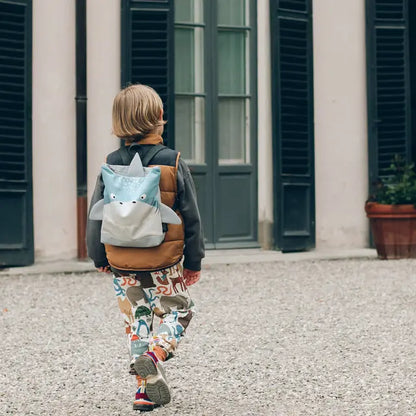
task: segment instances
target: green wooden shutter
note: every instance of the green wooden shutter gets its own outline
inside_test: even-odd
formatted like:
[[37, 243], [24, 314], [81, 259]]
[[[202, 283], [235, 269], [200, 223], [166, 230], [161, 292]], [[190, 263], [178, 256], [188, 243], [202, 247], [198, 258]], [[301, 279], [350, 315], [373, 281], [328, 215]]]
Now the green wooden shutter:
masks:
[[6, 265], [27, 265], [33, 263], [33, 217], [32, 184], [31, 116], [31, 53], [32, 1], [0, 0], [0, 153], [0, 267]]
[[401, 154], [406, 160], [411, 160], [410, 83], [408, 0], [383, 1], [379, 0], [367, 0], [367, 35], [368, 121], [369, 161], [370, 185], [379, 177], [388, 174], [387, 170], [395, 154]]
[[312, 5], [310, 0], [271, 0], [272, 69], [273, 133], [274, 155], [275, 219], [275, 242], [282, 251], [294, 251], [303, 250], [313, 247], [315, 242], [314, 175], [313, 90], [312, 19]]
[[174, 148], [174, 79], [173, 30], [174, 24], [173, 15], [174, 9], [171, 1], [165, 0], [142, 1], [122, 0], [122, 88], [129, 84], [139, 83], [148, 85], [155, 89], [161, 97], [164, 104], [165, 119], [169, 122], [165, 127], [164, 138], [167, 145]]

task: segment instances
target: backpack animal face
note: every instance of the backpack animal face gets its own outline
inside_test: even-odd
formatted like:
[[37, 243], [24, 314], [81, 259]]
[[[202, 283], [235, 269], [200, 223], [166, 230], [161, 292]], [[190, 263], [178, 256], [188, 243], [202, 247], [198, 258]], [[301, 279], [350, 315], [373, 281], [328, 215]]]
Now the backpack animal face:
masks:
[[102, 220], [101, 243], [124, 247], [152, 247], [160, 245], [164, 239], [163, 223], [181, 224], [181, 220], [171, 208], [161, 203], [159, 185], [161, 172], [159, 167], [143, 168], [139, 155], [137, 153], [129, 166], [110, 165], [104, 164], [101, 169], [104, 186], [104, 198], [96, 203], [92, 208], [89, 217], [94, 220]]

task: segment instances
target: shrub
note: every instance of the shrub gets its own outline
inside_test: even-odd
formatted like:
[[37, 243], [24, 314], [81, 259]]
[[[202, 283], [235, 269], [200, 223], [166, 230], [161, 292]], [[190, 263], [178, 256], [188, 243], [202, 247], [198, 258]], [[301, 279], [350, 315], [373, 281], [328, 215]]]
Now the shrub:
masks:
[[395, 155], [389, 169], [390, 175], [379, 179], [375, 184], [374, 191], [369, 200], [375, 202], [382, 204], [396, 205], [403, 204], [411, 204], [416, 205], [416, 174], [414, 168], [414, 163], [408, 163], [399, 155]]

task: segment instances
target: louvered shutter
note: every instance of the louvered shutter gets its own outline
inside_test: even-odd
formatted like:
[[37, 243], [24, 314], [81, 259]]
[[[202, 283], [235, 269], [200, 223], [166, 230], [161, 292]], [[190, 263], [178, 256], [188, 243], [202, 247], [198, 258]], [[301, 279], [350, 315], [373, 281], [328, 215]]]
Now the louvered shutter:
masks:
[[313, 247], [315, 242], [314, 175], [313, 98], [313, 73], [311, 0], [271, 0], [272, 63], [273, 138], [274, 150], [275, 218], [275, 238], [277, 246], [283, 251], [298, 251]]
[[155, 89], [161, 97], [164, 104], [164, 119], [169, 121], [165, 128], [164, 136], [165, 144], [174, 148], [173, 138], [174, 134], [174, 89], [173, 32], [173, 2], [166, 0], [141, 1], [123, 0], [122, 7], [122, 87], [130, 84], [139, 83], [148, 85]]
[[0, 1], [0, 267], [6, 265], [27, 265], [33, 263], [33, 218], [32, 185], [31, 122], [31, 31], [32, 5], [31, 1]]
[[408, 19], [408, 0], [367, 0], [367, 47], [368, 103], [369, 153], [370, 181], [371, 185], [380, 176], [388, 174], [388, 169], [395, 154], [399, 154], [407, 160], [411, 160], [410, 85], [409, 42]]

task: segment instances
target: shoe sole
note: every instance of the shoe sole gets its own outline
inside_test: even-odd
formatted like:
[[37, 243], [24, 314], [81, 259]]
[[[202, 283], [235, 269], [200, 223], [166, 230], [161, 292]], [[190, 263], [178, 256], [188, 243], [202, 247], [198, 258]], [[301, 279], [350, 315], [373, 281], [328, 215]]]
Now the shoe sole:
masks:
[[139, 404], [133, 404], [133, 410], [137, 410], [141, 412], [147, 412], [152, 411], [156, 408], [160, 407], [160, 405], [156, 404], [155, 405]]
[[134, 362], [134, 368], [140, 377], [146, 379], [146, 392], [150, 400], [155, 403], [161, 405], [168, 404], [171, 400], [171, 393], [165, 377], [164, 372], [161, 366], [156, 366], [150, 357], [141, 356]]

